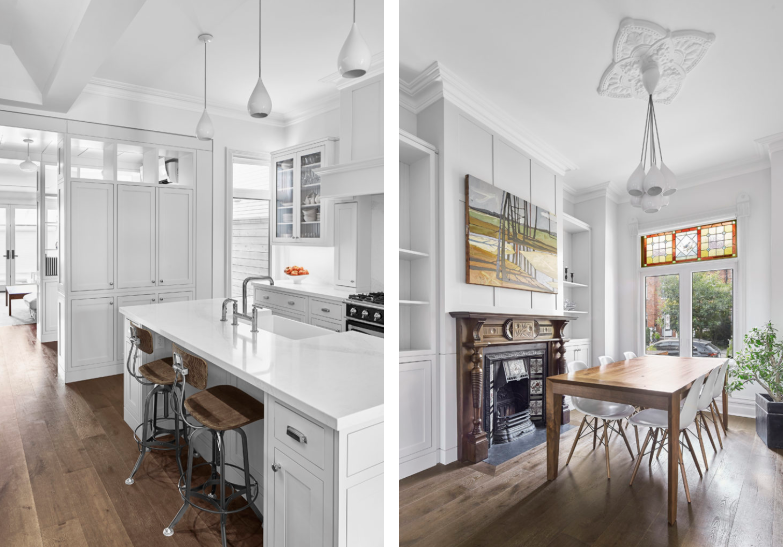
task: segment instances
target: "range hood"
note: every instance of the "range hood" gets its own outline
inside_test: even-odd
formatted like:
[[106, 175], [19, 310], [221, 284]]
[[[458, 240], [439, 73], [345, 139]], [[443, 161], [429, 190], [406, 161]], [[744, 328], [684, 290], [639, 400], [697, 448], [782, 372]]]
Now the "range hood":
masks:
[[321, 198], [349, 197], [353, 196], [379, 194], [384, 193], [383, 165], [383, 156], [369, 159], [353, 161], [312, 170], [319, 174], [321, 179]]

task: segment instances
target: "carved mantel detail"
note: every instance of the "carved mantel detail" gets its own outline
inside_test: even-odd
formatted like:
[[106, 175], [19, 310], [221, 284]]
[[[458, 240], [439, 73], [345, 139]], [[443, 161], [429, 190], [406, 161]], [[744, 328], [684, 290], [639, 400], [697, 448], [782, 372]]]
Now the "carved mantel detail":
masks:
[[[468, 312], [451, 312], [456, 321], [457, 335], [457, 417], [459, 441], [458, 448], [458, 458], [463, 461], [478, 462], [487, 458], [489, 446], [487, 434], [482, 423], [483, 409], [483, 394], [485, 377], [484, 364], [484, 348], [531, 343], [546, 343], [548, 348], [549, 376], [565, 373], [565, 346], [564, 329], [570, 318], [563, 316], [535, 316], [500, 314], [480, 314]], [[563, 423], [569, 423], [569, 414], [566, 406], [563, 413]]]

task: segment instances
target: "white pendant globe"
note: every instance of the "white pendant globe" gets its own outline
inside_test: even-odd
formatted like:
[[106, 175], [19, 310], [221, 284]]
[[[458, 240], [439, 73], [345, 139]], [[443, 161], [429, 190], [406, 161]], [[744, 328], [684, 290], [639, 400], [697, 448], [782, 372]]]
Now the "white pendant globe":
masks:
[[664, 196], [669, 196], [675, 193], [677, 189], [677, 182], [676, 177], [672, 171], [662, 162], [661, 165], [661, 172], [664, 176], [666, 182], [664, 186], [663, 192], [662, 192]]
[[665, 178], [658, 167], [653, 163], [644, 179], [644, 192], [649, 195], [654, 196], [661, 193], [666, 182]]
[[644, 190], [643, 186], [645, 178], [645, 173], [643, 164], [641, 162], [629, 178], [626, 187], [628, 193], [632, 196], [641, 196], [644, 194]]
[[214, 127], [208, 114], [206, 109], [204, 109], [203, 113], [198, 123], [196, 130], [196, 135], [199, 140], [212, 140], [214, 133]]
[[22, 171], [29, 172], [34, 172], [37, 170], [37, 166], [29, 158], [18, 165]]
[[272, 107], [272, 103], [271, 98], [265, 87], [261, 78], [259, 77], [258, 81], [249, 99], [247, 107], [251, 117], [258, 118], [265, 118], [271, 113]]
[[662, 201], [663, 197], [659, 194], [655, 195], [645, 194], [642, 198], [642, 208], [645, 213], [656, 213], [661, 209], [662, 205]]
[[357, 24], [354, 22], [347, 38], [339, 54], [338, 61], [338, 68], [341, 75], [346, 78], [357, 78], [365, 75], [369, 69], [371, 60], [371, 54], [369, 49], [358, 28]]
[[640, 208], [642, 207], [642, 203], [643, 195], [638, 195], [634, 196], [630, 196], [630, 202], [631, 206], [636, 208]]

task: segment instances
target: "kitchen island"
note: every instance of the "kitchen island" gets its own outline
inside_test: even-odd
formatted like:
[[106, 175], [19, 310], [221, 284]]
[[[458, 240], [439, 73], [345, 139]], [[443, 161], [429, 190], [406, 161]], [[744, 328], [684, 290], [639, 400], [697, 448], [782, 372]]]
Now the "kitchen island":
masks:
[[[171, 355], [171, 342], [209, 362], [208, 386], [230, 383], [265, 403], [265, 419], [245, 427], [249, 443], [251, 472], [262, 486], [257, 505], [264, 515], [264, 545], [360, 546], [383, 545], [383, 340], [353, 332], [338, 333], [273, 315], [269, 310], [259, 311], [258, 333], [251, 333], [248, 323], [232, 326], [230, 321], [220, 322], [222, 300], [214, 299], [178, 303], [121, 307], [120, 314], [155, 333], [155, 350], [145, 361]], [[144, 389], [125, 371], [125, 420], [133, 429], [140, 423]], [[242, 464], [236, 434], [227, 435], [228, 463]], [[285, 432], [291, 427], [305, 434], [307, 443], [299, 442]], [[206, 442], [195, 449], [208, 456], [211, 449]]]

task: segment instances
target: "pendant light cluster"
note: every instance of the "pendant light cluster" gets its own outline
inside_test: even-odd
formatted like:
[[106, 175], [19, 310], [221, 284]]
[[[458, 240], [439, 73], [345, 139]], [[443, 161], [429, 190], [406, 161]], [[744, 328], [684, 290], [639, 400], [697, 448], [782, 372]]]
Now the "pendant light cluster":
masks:
[[36, 164], [31, 161], [30, 154], [30, 144], [34, 141], [31, 139], [24, 139], [23, 142], [27, 143], [27, 159], [19, 164], [20, 170], [27, 172], [36, 172], [37, 168]]
[[648, 213], [655, 213], [669, 204], [669, 197], [676, 192], [677, 181], [673, 172], [664, 164], [662, 154], [653, 99], [653, 95], [661, 73], [656, 65], [652, 65], [643, 70], [643, 82], [648, 94], [648, 105], [642, 151], [639, 164], [628, 180], [626, 188], [631, 197], [630, 202], [633, 207], [641, 208]]
[[353, 0], [353, 22], [348, 36], [343, 46], [340, 51], [338, 59], [338, 68], [341, 75], [346, 78], [357, 78], [365, 75], [369, 69], [371, 61], [371, 55], [369, 47], [363, 38], [358, 28], [356, 21], [356, 0]]

